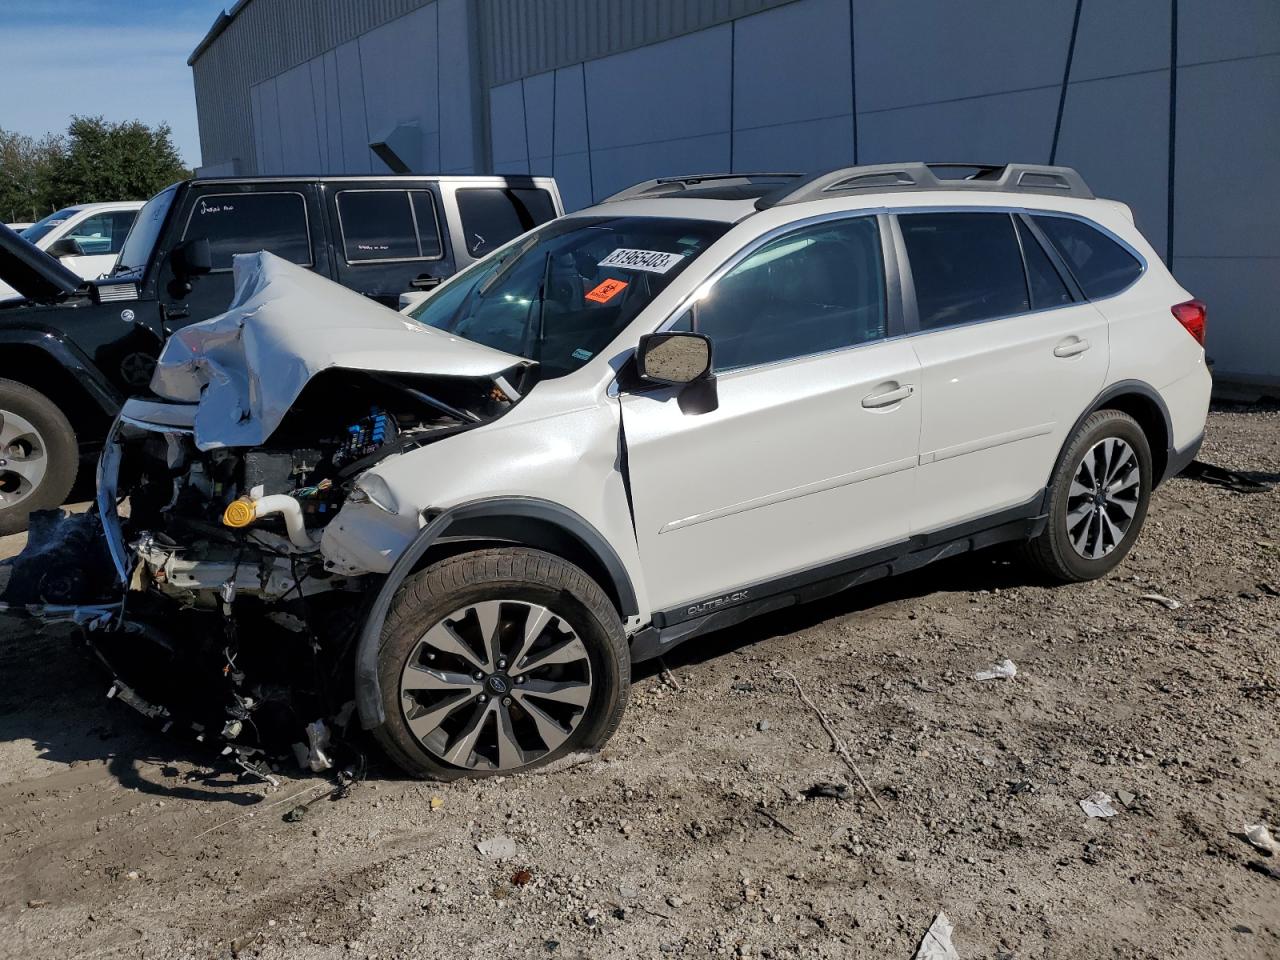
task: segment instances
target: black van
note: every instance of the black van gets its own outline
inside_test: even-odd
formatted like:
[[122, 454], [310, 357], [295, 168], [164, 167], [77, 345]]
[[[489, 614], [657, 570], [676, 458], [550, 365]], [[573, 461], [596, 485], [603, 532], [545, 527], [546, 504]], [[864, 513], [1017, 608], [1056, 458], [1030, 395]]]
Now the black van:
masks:
[[428, 290], [516, 236], [564, 213], [554, 179], [523, 176], [387, 176], [193, 179], [174, 184], [152, 198], [139, 213], [110, 276], [86, 282], [0, 225], [0, 276], [27, 299], [0, 303], [0, 535], [24, 530], [30, 511], [59, 505], [74, 485], [80, 455], [94, 455], [125, 397], [146, 392], [161, 344], [175, 329], [222, 313], [233, 297], [232, 255], [266, 250], [395, 308], [403, 295]]

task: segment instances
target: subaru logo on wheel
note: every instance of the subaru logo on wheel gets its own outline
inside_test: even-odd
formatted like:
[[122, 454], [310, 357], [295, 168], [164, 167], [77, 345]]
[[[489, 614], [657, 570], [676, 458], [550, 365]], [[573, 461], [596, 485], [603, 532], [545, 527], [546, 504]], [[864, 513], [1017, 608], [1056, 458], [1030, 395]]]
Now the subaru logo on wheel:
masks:
[[510, 689], [508, 681], [504, 678], [496, 675], [488, 678], [488, 684], [493, 693], [500, 695], [507, 693]]

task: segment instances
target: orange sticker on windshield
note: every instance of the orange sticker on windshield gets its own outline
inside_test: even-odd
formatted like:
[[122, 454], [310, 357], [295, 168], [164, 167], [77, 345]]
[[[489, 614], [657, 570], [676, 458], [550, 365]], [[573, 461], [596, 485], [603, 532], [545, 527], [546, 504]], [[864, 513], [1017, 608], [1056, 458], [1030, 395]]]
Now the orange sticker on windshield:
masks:
[[611, 278], [605, 280], [585, 295], [585, 299], [599, 303], [606, 303], [628, 286], [627, 282]]

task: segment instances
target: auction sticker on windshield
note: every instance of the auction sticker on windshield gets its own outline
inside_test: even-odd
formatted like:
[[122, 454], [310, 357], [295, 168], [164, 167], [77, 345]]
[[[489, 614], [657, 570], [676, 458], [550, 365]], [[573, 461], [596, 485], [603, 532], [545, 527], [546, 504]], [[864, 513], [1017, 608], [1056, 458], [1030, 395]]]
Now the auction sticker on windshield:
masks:
[[585, 295], [585, 299], [599, 303], [606, 303], [628, 286], [627, 282], [611, 278], [605, 280]]
[[647, 250], [621, 248], [615, 250], [607, 257], [599, 263], [599, 267], [613, 267], [662, 274], [667, 272], [685, 258], [681, 254]]

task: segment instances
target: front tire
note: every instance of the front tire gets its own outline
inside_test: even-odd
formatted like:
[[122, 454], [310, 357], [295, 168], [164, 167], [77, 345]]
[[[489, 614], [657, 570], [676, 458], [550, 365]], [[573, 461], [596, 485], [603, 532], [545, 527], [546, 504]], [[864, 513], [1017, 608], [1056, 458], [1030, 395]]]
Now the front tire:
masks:
[[1119, 564], [1131, 549], [1145, 520], [1153, 481], [1152, 457], [1146, 436], [1133, 417], [1117, 410], [1103, 409], [1090, 415], [1069, 443], [1050, 483], [1049, 513], [1044, 531], [1025, 545], [1028, 559], [1051, 578], [1063, 582], [1076, 582], [1100, 578]]
[[411, 776], [444, 780], [525, 772], [574, 752], [600, 748], [619, 726], [629, 694], [629, 651], [618, 614], [600, 586], [579, 568], [553, 555], [524, 547], [480, 550], [442, 560], [407, 579], [397, 593], [383, 631], [379, 657], [379, 678], [386, 722], [373, 733], [389, 757]]
[[64, 503], [74, 484], [79, 466], [78, 442], [74, 431], [64, 414], [50, 399], [26, 385], [8, 380], [0, 380], [0, 536], [17, 533], [27, 529], [30, 512], [57, 507]]

